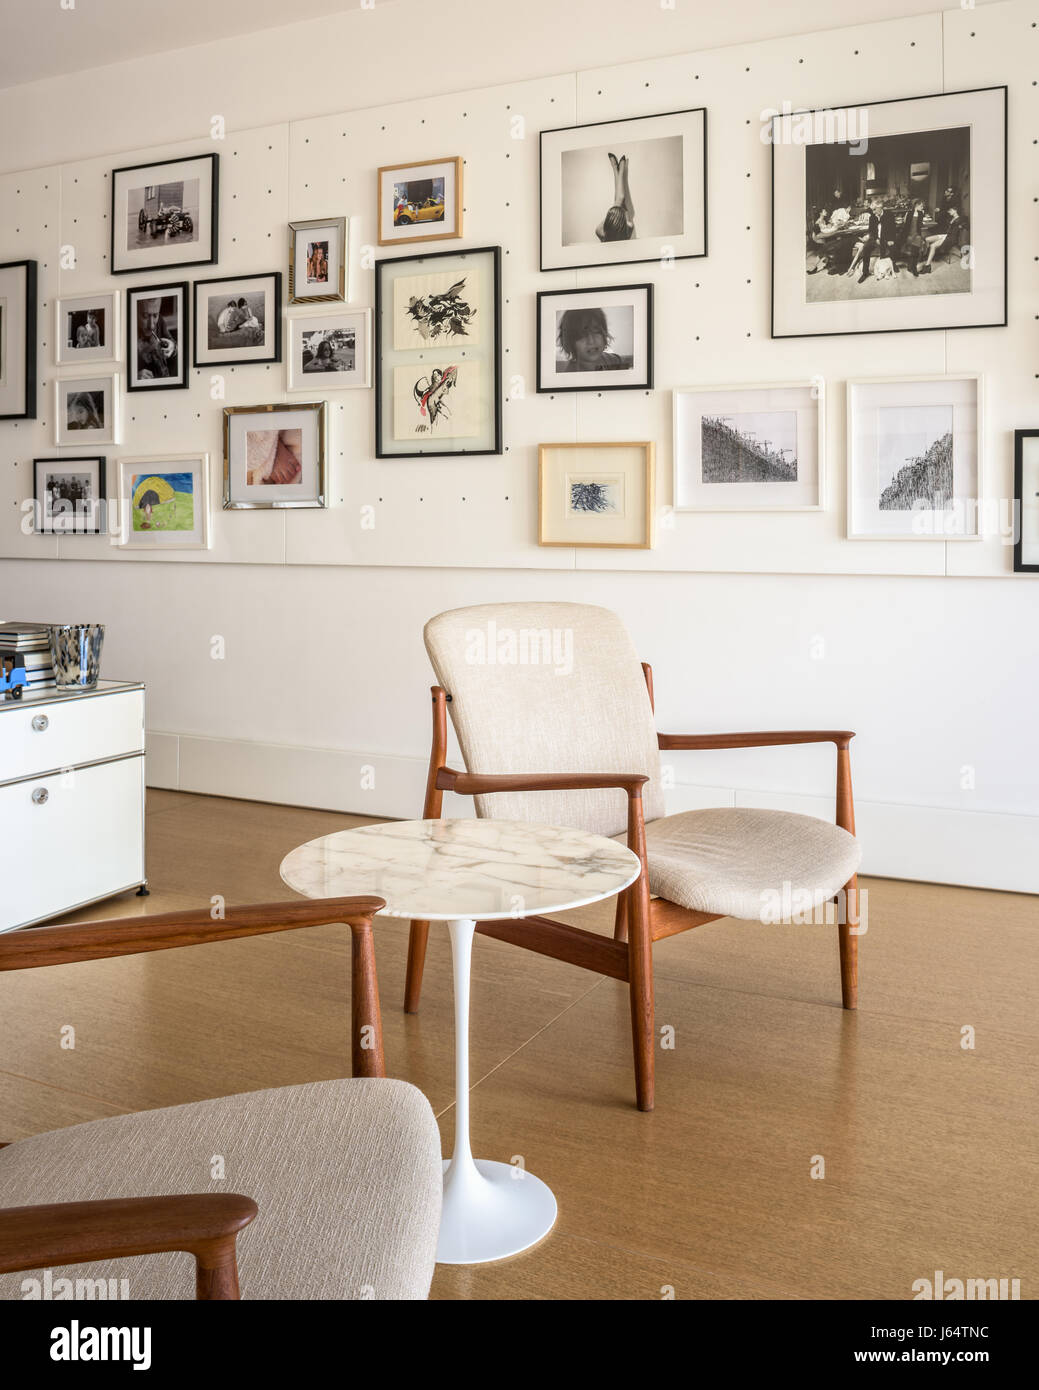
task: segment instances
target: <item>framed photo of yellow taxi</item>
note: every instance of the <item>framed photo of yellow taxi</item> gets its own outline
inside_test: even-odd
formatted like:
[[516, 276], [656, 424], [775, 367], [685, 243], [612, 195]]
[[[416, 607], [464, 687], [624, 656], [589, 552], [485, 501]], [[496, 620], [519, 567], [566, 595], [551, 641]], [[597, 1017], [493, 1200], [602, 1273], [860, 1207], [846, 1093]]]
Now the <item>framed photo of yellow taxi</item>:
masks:
[[456, 157], [381, 167], [378, 171], [378, 242], [385, 245], [461, 237], [463, 217], [462, 195], [463, 175], [463, 158]]

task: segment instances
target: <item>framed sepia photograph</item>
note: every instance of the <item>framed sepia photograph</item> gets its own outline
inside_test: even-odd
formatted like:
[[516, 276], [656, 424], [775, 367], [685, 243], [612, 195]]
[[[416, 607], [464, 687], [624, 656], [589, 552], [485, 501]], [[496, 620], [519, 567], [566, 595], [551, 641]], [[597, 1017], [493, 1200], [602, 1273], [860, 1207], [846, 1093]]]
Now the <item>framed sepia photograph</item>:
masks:
[[321, 400], [303, 403], [275, 404], [250, 407], [224, 407], [224, 509], [322, 508], [327, 506], [327, 403]]
[[824, 505], [824, 389], [819, 379], [799, 383], [680, 388], [674, 391], [674, 510], [679, 511], [788, 511], [821, 510]]
[[1015, 520], [1014, 571], [1018, 573], [1039, 573], [1039, 430], [1015, 430]]
[[463, 220], [462, 189], [463, 159], [457, 157], [423, 161], [413, 164], [383, 166], [378, 171], [378, 240], [380, 245], [461, 237]]
[[706, 110], [697, 109], [542, 131], [540, 135], [540, 267], [543, 271], [639, 262], [666, 261], [703, 256], [707, 254]]
[[281, 362], [281, 273], [276, 271], [250, 276], [198, 280], [194, 281], [194, 367], [199, 367]]
[[37, 261], [24, 260], [0, 264], [0, 420], [34, 419], [36, 415], [37, 327]]
[[348, 248], [346, 217], [290, 222], [288, 299], [291, 304], [342, 301], [346, 299], [346, 271]]
[[539, 446], [538, 544], [548, 546], [652, 549], [654, 542], [654, 446], [652, 442], [618, 443], [548, 443]]
[[848, 523], [848, 539], [973, 540], [980, 539], [983, 380], [979, 373], [959, 375], [848, 381], [847, 385]]
[[55, 363], [61, 366], [79, 365], [99, 361], [119, 361], [121, 330], [119, 317], [120, 291], [108, 291], [95, 294], [55, 299]]
[[127, 356], [126, 389], [131, 391], [179, 389], [188, 387], [189, 301], [189, 286], [187, 282], [131, 289], [127, 291]]
[[553, 392], [651, 388], [653, 384], [653, 285], [644, 284], [573, 291], [547, 291], [537, 294], [537, 392]]
[[92, 445], [120, 443], [120, 428], [118, 388], [118, 376], [114, 374], [56, 380], [54, 404], [55, 416], [55, 442], [57, 446], [74, 445], [80, 448], [88, 448]]
[[379, 261], [376, 267], [375, 336], [376, 457], [425, 457], [501, 453], [501, 344], [500, 340], [501, 252], [497, 246], [471, 250], [443, 252]]
[[173, 549], [207, 549], [209, 545], [209, 455], [204, 453], [159, 455], [121, 459], [117, 460], [120, 548], [160, 551]]
[[1000, 326], [1007, 323], [1007, 88], [997, 87], [772, 116], [770, 131], [772, 150], [772, 337], [783, 337]]
[[370, 386], [371, 338], [371, 309], [361, 309], [289, 319], [288, 390], [316, 392]]
[[218, 258], [218, 211], [219, 155], [208, 154], [116, 169], [111, 174], [110, 264], [112, 275], [214, 263]]
[[104, 530], [106, 458], [102, 456], [66, 457], [58, 458], [39, 458], [34, 460], [35, 531], [39, 534], [95, 534]]

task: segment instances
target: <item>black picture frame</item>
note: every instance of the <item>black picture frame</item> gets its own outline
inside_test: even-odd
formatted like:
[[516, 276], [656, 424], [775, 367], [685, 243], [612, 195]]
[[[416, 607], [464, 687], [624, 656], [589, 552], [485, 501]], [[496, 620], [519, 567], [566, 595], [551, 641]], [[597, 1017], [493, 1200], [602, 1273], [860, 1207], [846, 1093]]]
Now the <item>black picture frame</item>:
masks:
[[[654, 375], [654, 330], [653, 305], [654, 285], [646, 283], [537, 292], [536, 299], [536, 388], [537, 393], [553, 394], [569, 392], [597, 392], [623, 390], [652, 390]], [[646, 369], [644, 377], [632, 381], [603, 383], [601, 376], [613, 376], [612, 372], [590, 371], [584, 374], [588, 381], [572, 385], [544, 385], [542, 369], [542, 304], [544, 300], [583, 297], [592, 298], [637, 292], [645, 295], [646, 307], [645, 351]]]
[[[191, 340], [191, 323], [190, 282], [184, 281], [174, 283], [128, 287], [126, 293], [126, 359], [125, 388], [128, 393], [184, 389], [190, 385], [188, 351]], [[142, 296], [153, 298], [180, 292], [183, 322], [179, 325], [180, 380], [155, 378], [144, 381], [136, 380], [136, 312], [135, 297]]]
[[[106, 530], [105, 521], [107, 507], [106, 490], [106, 456], [86, 455], [72, 455], [33, 459], [33, 494], [36, 505], [34, 521], [34, 532], [41, 535], [72, 535], [101, 534]], [[98, 493], [92, 516], [93, 525], [80, 524], [80, 518], [72, 517], [73, 524], [66, 526], [44, 525], [44, 500], [41, 489], [41, 464], [45, 470], [49, 465], [54, 472], [74, 468], [76, 464], [90, 464], [98, 466]]]
[[24, 298], [23, 302], [24, 334], [19, 336], [23, 338], [24, 368], [20, 405], [21, 410], [0, 412], [0, 420], [37, 419], [38, 262], [34, 260], [16, 260], [0, 264], [0, 273], [20, 269], [24, 272]]
[[[413, 458], [490, 456], [502, 454], [502, 431], [501, 246], [484, 246], [379, 259], [376, 264], [374, 315], [375, 323], [374, 356], [375, 458]], [[386, 372], [384, 368], [382, 320], [385, 303], [385, 278], [389, 272], [405, 267], [437, 269], [437, 263], [448, 259], [458, 261], [481, 256], [490, 257], [492, 266], [493, 334], [490, 356], [494, 392], [493, 415], [493, 448], [470, 448], [403, 450], [385, 450], [383, 424]], [[424, 359], [416, 350], [416, 363]]]
[[[219, 154], [214, 152], [195, 156], [187, 156], [112, 169], [110, 176], [110, 229], [109, 272], [114, 275], [147, 273], [154, 270], [180, 269], [194, 265], [214, 264], [218, 261], [219, 228]], [[117, 227], [116, 202], [118, 176], [144, 170], [161, 169], [167, 166], [197, 161], [201, 163], [210, 162], [210, 227], [209, 254], [191, 260], [157, 261], [151, 264], [138, 264], [116, 267], [116, 231]]]
[[[927, 93], [914, 96], [844, 104], [838, 107], [773, 113], [770, 123], [770, 337], [775, 340], [802, 338], [859, 336], [866, 334], [949, 331], [989, 327], [1006, 327], [1008, 323], [1008, 262], [1009, 222], [1008, 185], [1009, 164], [1008, 84], [991, 84], [980, 88]], [[777, 280], [776, 257], [776, 122], [790, 118], [834, 117], [838, 112], [956, 97], [963, 97], [998, 91], [1003, 93], [1002, 114], [1003, 159], [1002, 164], [1002, 313], [1000, 318], [982, 322], [908, 325], [885, 328], [843, 328], [830, 331], [794, 332], [776, 332], [776, 294]], [[799, 216], [803, 219], [807, 209], [799, 208]]]
[[1026, 438], [1039, 438], [1039, 429], [1019, 429], [1014, 431], [1014, 516], [1016, 524], [1013, 557], [1013, 569], [1015, 573], [1039, 573], [1039, 563], [1031, 564], [1023, 562], [1023, 443]]
[[[282, 362], [283, 341], [282, 302], [282, 273], [278, 270], [247, 275], [238, 275], [226, 277], [213, 277], [194, 281], [192, 286], [193, 300], [193, 342], [192, 363], [194, 368], [200, 370], [211, 367], [228, 366], [244, 366]], [[208, 316], [199, 312], [199, 292], [204, 286], [270, 279], [273, 286], [272, 310], [274, 318], [274, 338], [272, 355], [244, 359], [235, 357], [199, 362], [199, 347], [200, 325], [208, 323]]]

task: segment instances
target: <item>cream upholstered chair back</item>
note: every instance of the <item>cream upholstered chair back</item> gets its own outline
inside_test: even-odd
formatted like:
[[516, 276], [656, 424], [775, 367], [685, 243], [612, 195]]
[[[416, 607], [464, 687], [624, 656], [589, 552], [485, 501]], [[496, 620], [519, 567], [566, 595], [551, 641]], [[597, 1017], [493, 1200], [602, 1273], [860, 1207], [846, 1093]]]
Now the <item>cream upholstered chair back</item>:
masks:
[[[561, 773], [645, 773], [651, 780], [642, 788], [646, 820], [664, 815], [659, 756], [653, 714], [638, 656], [620, 619], [606, 608], [577, 604], [549, 602], [480, 605], [446, 612], [428, 621], [423, 635], [438, 680], [452, 698], [448, 706], [467, 772], [476, 774]], [[478, 816], [562, 825], [605, 835], [621, 834], [627, 823], [627, 795], [622, 789], [500, 793], [475, 798]]]

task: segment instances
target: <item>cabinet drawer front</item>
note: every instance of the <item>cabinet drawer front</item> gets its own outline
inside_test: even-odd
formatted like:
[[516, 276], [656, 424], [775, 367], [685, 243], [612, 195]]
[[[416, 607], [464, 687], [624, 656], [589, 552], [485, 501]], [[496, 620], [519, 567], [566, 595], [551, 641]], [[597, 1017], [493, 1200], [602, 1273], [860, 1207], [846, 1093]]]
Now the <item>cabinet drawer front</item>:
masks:
[[144, 692], [139, 690], [30, 705], [20, 708], [8, 708], [0, 712], [0, 782], [144, 750]]
[[145, 877], [143, 833], [144, 757], [135, 756], [102, 765], [0, 787], [0, 834], [4, 847], [4, 892], [0, 899], [0, 931], [51, 915], [142, 881]]

